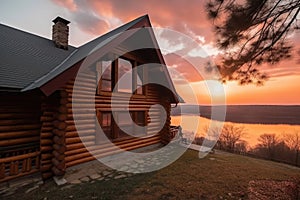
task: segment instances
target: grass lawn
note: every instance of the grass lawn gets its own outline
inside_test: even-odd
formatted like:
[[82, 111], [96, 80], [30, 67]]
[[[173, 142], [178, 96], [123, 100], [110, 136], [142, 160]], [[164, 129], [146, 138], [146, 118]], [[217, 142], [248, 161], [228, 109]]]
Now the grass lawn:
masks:
[[82, 183], [71, 187], [61, 186], [56, 186], [53, 181], [48, 181], [40, 188], [25, 195], [22, 191], [6, 199], [102, 199], [191, 199], [247, 199], [247, 189], [249, 181], [265, 179], [272, 180], [289, 180], [292, 178], [300, 178], [300, 168], [296, 168], [291, 166], [274, 162], [263, 160], [221, 152], [209, 155], [203, 159], [198, 159], [198, 151], [188, 150], [182, 157], [172, 164], [162, 170], [150, 173], [136, 175], [123, 179], [104, 181], [95, 181], [92, 183]]

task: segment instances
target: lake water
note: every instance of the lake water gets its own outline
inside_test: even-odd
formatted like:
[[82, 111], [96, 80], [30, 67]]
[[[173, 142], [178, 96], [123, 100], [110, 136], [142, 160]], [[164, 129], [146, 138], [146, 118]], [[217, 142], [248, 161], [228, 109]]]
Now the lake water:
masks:
[[[283, 132], [284, 133], [292, 133], [295, 131], [299, 131], [300, 133], [300, 125], [296, 125], [276, 124], [252, 124], [240, 123], [224, 122], [227, 124], [233, 124], [238, 126], [242, 126], [246, 129], [245, 130], [247, 133], [242, 139], [248, 142], [248, 143], [250, 147], [254, 147], [258, 142], [258, 138], [261, 134], [268, 133], [274, 133], [281, 137]], [[184, 115], [182, 116], [172, 116], [171, 119], [171, 124], [174, 125], [181, 125], [183, 129], [183, 132], [189, 133], [193, 132], [196, 133], [196, 136], [204, 136], [206, 135], [205, 128], [206, 127], [210, 124], [211, 120], [209, 119], [197, 116], [192, 116]]]

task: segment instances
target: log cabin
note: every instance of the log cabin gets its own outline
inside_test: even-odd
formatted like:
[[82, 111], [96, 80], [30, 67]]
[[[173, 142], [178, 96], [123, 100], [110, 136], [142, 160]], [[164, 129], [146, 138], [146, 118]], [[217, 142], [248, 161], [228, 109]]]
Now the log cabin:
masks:
[[[69, 167], [105, 156], [117, 153], [122, 149], [130, 150], [160, 143], [167, 144], [172, 138], [174, 134], [170, 125], [170, 110], [172, 104], [176, 105], [181, 100], [176, 92], [151, 27], [149, 17], [145, 15], [119, 27], [79, 47], [75, 47], [68, 44], [69, 30], [68, 21], [60, 17], [53, 19], [52, 40], [0, 24], [0, 50], [1, 54], [0, 67], [0, 182], [38, 172], [45, 179], [50, 177], [63, 175]], [[132, 126], [132, 121], [144, 129], [136, 134]], [[132, 48], [133, 44], [138, 45], [148, 43], [152, 48]], [[127, 80], [121, 84], [116, 84], [126, 71]], [[164, 86], [148, 81], [153, 77], [162, 82]], [[135, 134], [129, 134], [122, 130], [120, 126], [125, 126]], [[104, 138], [108, 138], [114, 145], [105, 142]], [[74, 118], [74, 107], [76, 107], [76, 124]], [[78, 75], [80, 70], [83, 65], [87, 67]], [[126, 113], [130, 113], [131, 119], [126, 118]], [[163, 110], [158, 108], [152, 105], [161, 105]], [[73, 90], [76, 82], [76, 97]], [[114, 98], [114, 109], [112, 109], [112, 98]], [[102, 132], [98, 130], [97, 124], [101, 127]], [[91, 105], [90, 97], [94, 98]], [[165, 120], [161, 119], [164, 112]], [[129, 34], [125, 32], [132, 30]], [[157, 65], [146, 65], [152, 63]], [[137, 68], [142, 65], [146, 67]]]

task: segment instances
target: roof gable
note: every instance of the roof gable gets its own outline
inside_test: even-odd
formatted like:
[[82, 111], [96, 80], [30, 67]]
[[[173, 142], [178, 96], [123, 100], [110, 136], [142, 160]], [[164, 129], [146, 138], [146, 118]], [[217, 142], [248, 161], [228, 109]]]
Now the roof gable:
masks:
[[[2, 25], [0, 27], [0, 33], [6, 39], [2, 39], [0, 45], [0, 52], [6, 55], [5, 59], [1, 59], [0, 66], [1, 66], [0, 79], [0, 87], [8, 87], [15, 88], [23, 92], [39, 88], [47, 95], [50, 94], [60, 87], [59, 82], [54, 83], [59, 77], [61, 81], [65, 81], [69, 80], [63, 77], [63, 75], [66, 71], [72, 71], [72, 75], [76, 74], [76, 69], [73, 68], [79, 68], [79, 63], [87, 57], [96, 48], [106, 50], [114, 45], [117, 45], [128, 38], [131, 35], [122, 34], [127, 30], [145, 27], [151, 27], [151, 24], [148, 15], [145, 15], [134, 20], [109, 32], [77, 48], [69, 46], [69, 50], [63, 50], [55, 47], [52, 40], [47, 39], [18, 30]], [[154, 35], [151, 29], [150, 34], [150, 38], [156, 48], [156, 54], [161, 64], [165, 64]], [[163, 78], [165, 78], [168, 83], [170, 89], [175, 92], [175, 90], [167, 69], [165, 69]], [[45, 89], [49, 85], [55, 85], [56, 88], [52, 87], [52, 89]], [[178, 99], [175, 94], [174, 102], [178, 102]], [[9, 46], [8, 51], [7, 52], [5, 46]], [[17, 46], [20, 42], [21, 46]]]

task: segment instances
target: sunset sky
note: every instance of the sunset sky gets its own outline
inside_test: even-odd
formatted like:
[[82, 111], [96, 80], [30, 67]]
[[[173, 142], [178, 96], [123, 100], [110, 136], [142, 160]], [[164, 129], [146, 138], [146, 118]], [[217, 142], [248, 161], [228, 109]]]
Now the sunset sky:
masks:
[[[207, 87], [209, 84], [211, 95], [218, 98], [222, 89], [219, 82], [211, 80], [205, 82], [203, 77], [196, 73], [198, 71], [203, 71], [203, 63], [216, 60], [221, 53], [215, 46], [215, 39], [211, 22], [207, 20], [205, 9], [205, 1], [199, 0], [191, 0], [187, 2], [180, 0], [165, 1], [153, 0], [149, 1], [127, 0], [122, 1], [118, 0], [96, 0], [84, 1], [68, 0], [64, 1], [56, 0], [50, 0], [36, 1], [32, 0], [20, 1], [2, 0], [0, 8], [0, 23], [7, 25], [48, 38], [51, 38], [52, 21], [56, 16], [60, 16], [70, 21], [70, 45], [79, 46], [131, 20], [148, 13], [153, 27], [168, 29], [171, 31], [161, 31], [157, 33], [159, 45], [164, 49], [168, 50], [172, 50], [172, 52], [163, 51], [168, 66], [177, 91], [183, 98], [188, 103], [211, 104], [211, 99]], [[295, 46], [293, 50], [295, 55], [290, 60], [282, 62], [276, 66], [263, 66], [263, 71], [267, 72], [271, 78], [261, 87], [251, 85], [247, 86], [240, 86], [235, 82], [228, 82], [224, 87], [227, 104], [300, 104], [300, 56], [295, 54], [300, 48], [300, 32], [296, 32], [290, 36], [290, 40]], [[198, 46], [190, 47], [187, 42], [180, 37], [168, 33], [172, 32], [181, 34], [197, 43]], [[187, 48], [183, 59], [174, 55], [182, 55], [184, 48]], [[189, 65], [186, 61], [192, 61], [195, 68]]]

